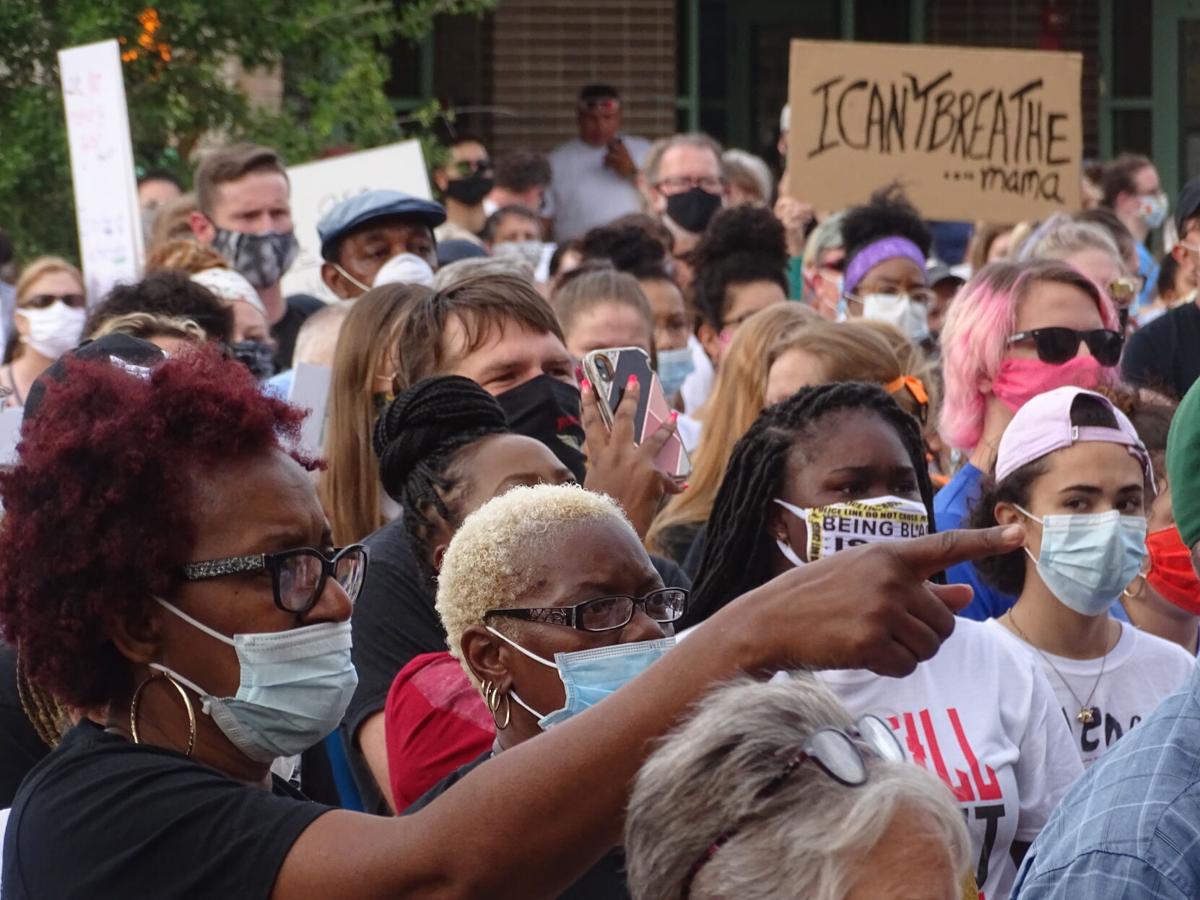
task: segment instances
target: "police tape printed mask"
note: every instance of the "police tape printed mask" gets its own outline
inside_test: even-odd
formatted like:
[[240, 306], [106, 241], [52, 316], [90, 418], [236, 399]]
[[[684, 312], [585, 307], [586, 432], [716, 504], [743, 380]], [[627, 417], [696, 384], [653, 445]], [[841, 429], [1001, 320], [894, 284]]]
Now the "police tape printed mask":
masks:
[[773, 501], [805, 523], [807, 535], [803, 559], [798, 550], [782, 539], [776, 541], [779, 552], [795, 566], [801, 566], [858, 545], [924, 536], [928, 531], [928, 514], [923, 502], [894, 496], [884, 496], [811, 508], [803, 508], [779, 499]]

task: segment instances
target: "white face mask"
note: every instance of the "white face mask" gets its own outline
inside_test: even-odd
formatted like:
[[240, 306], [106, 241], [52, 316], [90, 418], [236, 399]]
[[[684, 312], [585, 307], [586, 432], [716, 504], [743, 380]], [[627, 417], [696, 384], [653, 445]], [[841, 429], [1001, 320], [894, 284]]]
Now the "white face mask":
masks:
[[779, 499], [774, 502], [805, 522], [807, 534], [806, 560], [801, 558], [794, 548], [782, 540], [776, 541], [780, 552], [795, 566], [827, 557], [845, 549], [869, 543], [890, 541], [922, 536], [928, 532], [928, 513], [922, 502], [894, 496], [884, 496], [865, 500], [851, 501], [812, 508], [802, 508]]
[[391, 284], [416, 284], [428, 287], [432, 285], [434, 278], [434, 271], [426, 260], [412, 253], [405, 252], [392, 257], [384, 263], [377, 273], [373, 281], [373, 287]]
[[869, 294], [862, 298], [863, 315], [865, 319], [885, 322], [897, 328], [914, 342], [922, 341], [929, 336], [928, 319], [928, 312], [926, 304], [907, 295], [883, 294]]
[[55, 360], [77, 346], [81, 340], [87, 314], [86, 310], [73, 308], [61, 300], [57, 300], [44, 309], [20, 308], [15, 311], [16, 315], [22, 316], [29, 325], [29, 332], [22, 337], [22, 342], [44, 357]]
[[493, 255], [498, 258], [514, 258], [522, 260], [528, 264], [536, 271], [540, 264], [543, 253], [543, 243], [535, 240], [526, 240], [524, 241], [515, 241], [499, 242], [492, 247]]

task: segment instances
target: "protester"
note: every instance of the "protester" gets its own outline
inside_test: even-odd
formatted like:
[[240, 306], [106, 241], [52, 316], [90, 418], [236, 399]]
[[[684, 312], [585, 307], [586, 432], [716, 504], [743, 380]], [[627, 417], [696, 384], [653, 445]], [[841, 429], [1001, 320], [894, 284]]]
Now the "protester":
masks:
[[[844, 218], [844, 213], [835, 213], [814, 228], [803, 251], [802, 282], [803, 286], [802, 297], [822, 318], [832, 321], [845, 317], [844, 302], [842, 296], [843, 275], [845, 268], [845, 252], [841, 229]], [[794, 288], [790, 295], [795, 296]]]
[[994, 480], [988, 479], [969, 522], [976, 528], [998, 523], [1021, 525], [1027, 535], [1023, 550], [978, 564], [979, 571], [1002, 592], [1018, 597], [1014, 606], [989, 626], [1006, 629], [1032, 651], [1053, 687], [1085, 767], [1093, 763], [1185, 681], [1195, 663], [1194, 656], [1168, 642], [1109, 617], [1108, 610], [1138, 574], [1146, 551], [1146, 509], [1154, 484], [1149, 456], [1129, 420], [1101, 395], [1067, 386], [1035, 397], [1017, 412], [999, 444]]
[[[335, 549], [307, 473], [280, 447], [279, 429], [294, 435], [301, 413], [265, 396], [249, 376], [208, 348], [157, 364], [148, 377], [101, 357], [67, 364], [35, 397], [14, 471], [0, 476], [0, 611], [6, 639], [20, 646], [29, 677], [69, 706], [112, 710], [103, 726], [84, 719], [25, 780], [14, 802], [5, 837], [4, 890], [9, 897], [136, 897], [152, 881], [155, 897], [172, 898], [210, 894], [257, 898], [414, 896], [428, 890], [453, 896], [544, 897], [564, 890], [617, 841], [630, 784], [653, 743], [715, 682], [743, 672], [763, 672], [790, 662], [816, 666], [871, 660], [891, 675], [911, 670], [913, 656], [899, 641], [914, 627], [931, 630], [918, 655], [934, 653], [964, 595], [960, 588], [928, 586], [925, 579], [951, 562], [1012, 547], [1006, 533], [960, 534], [946, 542], [916, 541], [895, 549], [869, 548], [767, 585], [608, 698], [602, 713], [585, 714], [493, 759], [412, 818], [380, 819], [307, 803], [269, 773], [272, 759], [309, 746], [335, 724], [355, 683], [348, 620], [366, 560], [360, 548]], [[562, 554], [581, 559], [602, 542], [622, 549], [610, 562], [614, 572], [633, 573], [646, 565], [633, 530], [604, 522], [526, 541], [530, 576], [540, 566], [554, 595], [569, 596]], [[841, 570], [860, 586], [853, 603], [883, 606], [880, 630], [856, 636], [834, 625], [848, 610], [845, 592], [833, 587]], [[473, 555], [451, 544], [444, 567], [453, 572]], [[76, 503], [46, 503], [49, 495], [80, 498]], [[270, 570], [301, 576], [297, 579], [259, 577]], [[160, 851], [131, 858], [130, 846]], [[207, 427], [217, 412], [226, 428]], [[593, 775], [581, 792], [578, 772]], [[279, 667], [279, 647], [291, 664]]]
[[766, 392], [772, 345], [784, 343], [814, 323], [815, 315], [801, 304], [785, 303], [771, 306], [750, 318], [734, 337], [710, 397], [700, 418], [703, 433], [680, 431], [686, 445], [696, 447], [691, 456], [692, 470], [687, 491], [670, 500], [655, 520], [647, 536], [647, 547], [681, 564], [686, 563], [695, 542], [710, 514], [733, 447], [766, 405]]
[[1100, 185], [1103, 195], [1102, 204], [1113, 211], [1133, 236], [1136, 244], [1137, 261], [1136, 272], [1145, 286], [1132, 308], [1135, 314], [1152, 299], [1153, 286], [1157, 278], [1158, 268], [1153, 255], [1145, 244], [1150, 235], [1164, 224], [1168, 217], [1169, 201], [1161, 186], [1158, 170], [1148, 157], [1125, 152], [1104, 167]]
[[1177, 399], [1185, 394], [1200, 373], [1200, 306], [1200, 294], [1197, 289], [1200, 266], [1200, 179], [1194, 179], [1186, 184], [1180, 193], [1176, 207], [1175, 223], [1178, 240], [1171, 253], [1178, 264], [1180, 275], [1187, 292], [1178, 305], [1145, 326], [1132, 336], [1122, 362], [1122, 376], [1127, 383], [1139, 387], [1149, 388]]
[[650, 147], [639, 183], [650, 210], [669, 228], [674, 238], [673, 252], [677, 262], [684, 262], [683, 257], [693, 250], [712, 218], [725, 204], [728, 184], [720, 145], [707, 135], [698, 133], [674, 135], [657, 141]]
[[728, 149], [722, 155], [722, 162], [729, 180], [728, 195], [729, 206], [746, 205], [762, 206], [769, 208], [775, 193], [774, 179], [765, 161], [745, 151], [737, 149]]
[[[353, 299], [382, 283], [416, 283], [428, 286], [439, 263], [435, 251], [434, 229], [446, 220], [446, 212], [439, 204], [391, 190], [372, 190], [346, 199], [334, 206], [318, 221], [317, 230], [321, 243], [321, 278], [328, 288], [341, 299]], [[384, 267], [401, 270], [396, 278], [378, 280]]]
[[930, 336], [928, 321], [929, 307], [935, 298], [927, 283], [926, 266], [932, 239], [928, 228], [897, 186], [893, 185], [872, 195], [868, 204], [849, 209], [842, 223], [841, 230], [845, 248], [845, 263], [842, 289], [848, 316], [879, 320], [895, 326], [916, 343], [925, 342]]
[[207, 288], [219, 299], [228, 304], [233, 312], [233, 329], [230, 336], [229, 348], [233, 356], [241, 362], [261, 381], [275, 374], [274, 358], [276, 347], [270, 333], [267, 312], [257, 293], [247, 280], [236, 271], [226, 268], [206, 268], [192, 275], [191, 280]]
[[[673, 479], [655, 469], [653, 461], [675, 428], [669, 423], [637, 447], [633, 441], [633, 415], [642, 386], [628, 387], [611, 431], [604, 426], [590, 386], [581, 393], [575, 382], [574, 367], [552, 309], [527, 280], [504, 274], [480, 274], [460, 280], [420, 299], [406, 315], [398, 340], [399, 366], [394, 388], [401, 391], [432, 375], [459, 375], [475, 381], [498, 401], [513, 432], [541, 441], [578, 481], [617, 500], [643, 533], [655, 516], [665, 495], [679, 490]], [[362, 680], [341, 727], [363, 796], [375, 796], [389, 784], [383, 710], [389, 688], [397, 674], [414, 656], [445, 649], [445, 635], [433, 611], [432, 598], [401, 522], [393, 521], [365, 540], [373, 555], [373, 568], [356, 609], [354, 624], [354, 659]], [[687, 579], [676, 565], [656, 560], [667, 586], [686, 586]], [[581, 449], [587, 440], [587, 468]]]
[[443, 163], [433, 170], [432, 179], [445, 208], [446, 220], [435, 229], [436, 240], [458, 239], [479, 242], [478, 236], [488, 215], [484, 208], [484, 200], [494, 185], [494, 173], [488, 152], [482, 141], [472, 135], [460, 134], [451, 140], [446, 149], [448, 156]]
[[16, 300], [13, 331], [7, 342], [4, 364], [0, 369], [0, 388], [5, 389], [4, 406], [23, 407], [33, 382], [60, 357], [78, 344], [83, 336], [87, 314], [83, 276], [77, 268], [60, 257], [45, 256], [35, 259], [23, 267], [15, 285]]
[[967, 254], [967, 263], [970, 275], [979, 271], [987, 264], [1009, 259], [1014, 246], [1013, 240], [1014, 226], [1006, 223], [981, 222], [976, 223]]
[[149, 257], [165, 244], [174, 241], [184, 239], [195, 239], [190, 223], [191, 216], [198, 210], [195, 192], [187, 192], [176, 199], [166, 202], [156, 211], [151, 231], [147, 238], [147, 253]]
[[527, 263], [536, 274], [541, 269], [545, 248], [542, 239], [541, 223], [537, 215], [530, 210], [519, 206], [507, 206], [499, 209], [489, 216], [481, 233], [481, 238], [493, 256], [501, 258], [517, 258]]
[[553, 175], [550, 192], [554, 239], [561, 245], [580, 237], [591, 228], [608, 223], [624, 215], [640, 211], [641, 207], [637, 184], [638, 173], [645, 163], [650, 145], [645, 139], [625, 134], [622, 130], [624, 107], [617, 90], [610, 85], [592, 84], [581, 89], [577, 107], [578, 136], [556, 147], [549, 157]]
[[340, 546], [356, 543], [399, 515], [400, 510], [385, 497], [377, 476], [377, 462], [372, 451], [370, 433], [379, 414], [391, 399], [398, 367], [398, 339], [407, 310], [430, 292], [420, 286], [389, 285], [372, 290], [356, 301], [342, 325], [337, 340], [328, 399], [324, 446], [325, 469], [319, 479], [319, 496], [329, 518], [335, 542]]
[[[398, 394], [375, 426], [374, 443], [384, 489], [403, 510], [403, 526], [418, 566], [418, 583], [429, 596], [427, 609], [432, 610], [436, 580], [448, 543], [465, 518], [488, 500], [520, 484], [564, 484], [575, 478], [540, 441], [509, 432], [503, 411], [494, 398], [472, 381], [453, 375], [426, 379]], [[393, 808], [403, 811], [444, 777], [489, 750], [496, 736], [494, 723], [479, 694], [458, 663], [443, 650], [414, 657], [397, 674], [388, 691], [385, 709], [387, 768]], [[440, 619], [434, 616], [432, 624], [444, 648], [447, 639]], [[424, 628], [422, 623], [410, 629], [412, 638]]]
[[1178, 262], [1172, 254], [1166, 254], [1159, 263], [1159, 275], [1155, 287], [1154, 299], [1149, 305], [1143, 307], [1138, 317], [1138, 324], [1143, 327], [1182, 303], [1188, 303], [1193, 288], [1188, 285]]
[[553, 211], [547, 208], [547, 196], [552, 179], [552, 173], [548, 157], [542, 153], [526, 150], [513, 150], [498, 155], [495, 161], [494, 182], [493, 187], [484, 201], [485, 209], [489, 215], [502, 208], [510, 206], [520, 206], [544, 217]]
[[253, 144], [236, 144], [212, 150], [201, 158], [194, 180], [198, 208], [188, 219], [195, 237], [224, 256], [230, 266], [244, 276], [260, 295], [276, 345], [275, 368], [290, 368], [296, 334], [305, 318], [321, 307], [321, 301], [303, 294], [284, 298], [280, 281], [295, 260], [300, 247], [294, 233], [290, 201], [290, 184], [282, 158], [273, 149]]
[[148, 275], [134, 284], [119, 284], [98, 304], [91, 309], [84, 327], [84, 334], [90, 337], [95, 335], [107, 320], [132, 313], [148, 313], [171, 318], [190, 319], [202, 328], [209, 340], [228, 343], [234, 334], [233, 310], [202, 285], [191, 280], [183, 271], [163, 270]]
[[166, 205], [183, 195], [183, 187], [178, 178], [165, 170], [157, 169], [145, 172], [137, 181], [137, 196], [142, 218], [143, 237], [149, 241], [158, 214]]
[[191, 319], [163, 316], [150, 313], [131, 313], [106, 320], [91, 337], [99, 338], [109, 334], [123, 334], [152, 343], [167, 354], [174, 356], [203, 343], [208, 339], [203, 329]]
[[[336, 359], [336, 348], [341, 329], [354, 304], [332, 303], [308, 318], [298, 334], [295, 348], [294, 361], [296, 367], [305, 364], [332, 370]], [[268, 379], [267, 386], [281, 399], [288, 399], [292, 388], [295, 372], [295, 367]]]
[[439, 271], [455, 263], [465, 260], [491, 257], [487, 250], [479, 242], [451, 239], [438, 242], [436, 250], [437, 270]]
[[[1037, 261], [1022, 263], [992, 263], [981, 270], [962, 288], [951, 308], [941, 337], [945, 389], [940, 428], [946, 444], [966, 454], [968, 460], [936, 497], [935, 506], [940, 528], [958, 528], [978, 499], [983, 475], [992, 471], [1000, 438], [1015, 412], [1034, 396], [1064, 385], [1091, 388], [1113, 380], [1123, 341], [1112, 302], [1090, 279], [1061, 262]], [[950, 579], [972, 584], [976, 597], [962, 615], [982, 620], [1003, 614], [1015, 600], [982, 582], [972, 566], [948, 572]]]
[[940, 335], [951, 303], [966, 279], [958, 268], [952, 269], [942, 263], [933, 263], [927, 266], [926, 275], [928, 286], [932, 293], [927, 314], [927, 322], [931, 337], [935, 339]]
[[695, 334], [718, 373], [733, 339], [742, 324], [756, 313], [769, 306], [787, 301], [788, 287], [785, 277], [787, 259], [782, 226], [767, 209], [745, 206], [730, 209], [717, 215], [690, 256], [695, 273], [691, 296], [700, 321]]
[[970, 840], [953, 796], [937, 779], [903, 760], [904, 752], [881, 720], [871, 717], [856, 723], [830, 692], [808, 674], [796, 674], [785, 682], [762, 685], [744, 681], [718, 688], [697, 705], [695, 716], [675, 730], [645, 763], [634, 785], [624, 831], [631, 894], [637, 900], [672, 897], [687, 900], [810, 898], [923, 897], [958, 900], [970, 861]]
[[1075, 221], [1097, 225], [1104, 229], [1116, 243], [1125, 271], [1140, 282], [1142, 277], [1138, 273], [1138, 258], [1136, 241], [1132, 233], [1115, 213], [1109, 208], [1101, 206], [1078, 212], [1074, 217]]
[[[1200, 778], [1194, 760], [1200, 737], [1200, 668], [1195, 668], [1185, 686], [1164, 701], [1081, 778], [1060, 804], [1027, 856], [1012, 895], [1021, 900], [1065, 900], [1084, 896], [1101, 900], [1160, 900], [1165, 897], [1184, 898], [1200, 895], [1200, 874], [1191, 855], [1179, 850], [1191, 845], [1199, 825], [1194, 799]], [[1167, 465], [1175, 517], [1183, 545], [1189, 549], [1194, 567], [1200, 559], [1200, 470], [1195, 463], [1200, 450], [1200, 389], [1192, 388], [1184, 398], [1172, 423], [1167, 450]]]
[[600, 264], [588, 264], [570, 273], [556, 286], [550, 302], [562, 328], [566, 348], [575, 360], [581, 361], [590, 351], [609, 348], [637, 347], [650, 356], [653, 352], [654, 319], [645, 294], [633, 276]]
[[[685, 627], [700, 623], [690, 634], [703, 634], [712, 615], [732, 599], [790, 569], [802, 571], [861, 542], [886, 541], [932, 529], [932, 495], [918, 423], [876, 385], [837, 383], [806, 389], [764, 412], [735, 447], [709, 522], [705, 549]], [[1035, 838], [1059, 799], [1082, 770], [1048, 682], [1030, 655], [987, 625], [961, 620], [938, 654], [901, 680], [880, 678], [868, 671], [841, 670], [818, 673], [854, 716], [883, 713], [915, 761], [941, 777], [956, 794], [970, 833], [977, 884], [985, 897], [1005, 897], [1026, 845]], [[844, 628], [870, 627], [869, 612], [850, 613]]]

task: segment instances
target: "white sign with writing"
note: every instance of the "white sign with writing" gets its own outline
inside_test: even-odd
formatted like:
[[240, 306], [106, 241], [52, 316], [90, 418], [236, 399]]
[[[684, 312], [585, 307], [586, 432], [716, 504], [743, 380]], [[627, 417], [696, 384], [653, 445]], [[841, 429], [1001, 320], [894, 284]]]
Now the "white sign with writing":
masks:
[[299, 450], [315, 458], [322, 454], [328, 399], [331, 382], [331, 369], [302, 362], [295, 366], [288, 402], [292, 405], [309, 412], [301, 427]]
[[380, 189], [396, 190], [424, 199], [432, 199], [422, 151], [418, 141], [410, 140], [372, 149], [290, 167], [288, 173], [291, 185], [291, 204], [295, 233], [300, 245], [300, 254], [282, 282], [284, 296], [300, 293], [312, 295], [329, 302], [338, 299], [325, 286], [320, 277], [321, 260], [317, 224], [321, 217], [339, 202], [369, 190]]
[[62, 50], [58, 54], [73, 183], [80, 254], [89, 303], [97, 303], [117, 282], [137, 280], [141, 274], [144, 244], [120, 54], [116, 39]]

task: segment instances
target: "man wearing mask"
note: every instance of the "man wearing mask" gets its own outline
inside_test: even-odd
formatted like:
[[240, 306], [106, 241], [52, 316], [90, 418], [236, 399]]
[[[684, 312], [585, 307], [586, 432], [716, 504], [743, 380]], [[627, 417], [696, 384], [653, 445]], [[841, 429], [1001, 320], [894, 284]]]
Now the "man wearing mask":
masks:
[[622, 216], [642, 211], [637, 186], [638, 171], [644, 163], [650, 144], [645, 139], [622, 133], [624, 105], [616, 89], [609, 85], [595, 84], [584, 87], [579, 96], [577, 111], [578, 136], [560, 145], [549, 155], [552, 174], [550, 204], [554, 219], [554, 240], [561, 244], [578, 238], [593, 227], [604, 225]]
[[1168, 199], [1161, 187], [1158, 171], [1148, 157], [1132, 154], [1121, 154], [1103, 169], [1100, 186], [1103, 194], [1103, 205], [1112, 209], [1135, 238], [1138, 260], [1138, 273], [1144, 280], [1144, 285], [1131, 310], [1133, 314], [1152, 301], [1159, 267], [1145, 244], [1151, 232], [1161, 227], [1166, 220], [1169, 209]]
[[552, 173], [548, 157], [542, 153], [526, 150], [515, 150], [498, 156], [495, 165], [495, 181], [493, 187], [484, 202], [485, 210], [489, 216], [504, 207], [521, 206], [543, 217], [550, 217], [550, 211], [547, 197], [552, 177]]
[[1161, 391], [1177, 398], [1183, 396], [1200, 374], [1200, 297], [1195, 290], [1200, 282], [1200, 177], [1188, 182], [1181, 191], [1176, 206], [1175, 220], [1178, 241], [1170, 252], [1178, 264], [1180, 280], [1190, 289], [1190, 295], [1176, 307], [1159, 316], [1130, 337], [1122, 361], [1122, 377], [1129, 384]]
[[481, 142], [473, 137], [459, 136], [449, 145], [449, 161], [433, 171], [433, 179], [445, 205], [446, 221], [436, 229], [437, 240], [464, 239], [479, 243], [479, 234], [482, 230], [487, 216], [483, 202], [494, 186], [494, 172], [487, 150]]
[[446, 220], [446, 212], [439, 204], [392, 190], [372, 190], [341, 201], [323, 216], [317, 226], [323, 261], [320, 275], [327, 287], [342, 300], [352, 300], [379, 284], [400, 283], [431, 284], [437, 263], [434, 229]]
[[283, 161], [277, 152], [261, 145], [237, 144], [217, 149], [204, 156], [196, 171], [194, 181], [198, 208], [187, 220], [198, 242], [211, 246], [253, 285], [263, 302], [276, 346], [275, 370], [290, 368], [296, 335], [304, 319], [323, 306], [319, 299], [305, 295], [283, 297], [281, 280], [297, 256], [299, 246], [294, 234], [290, 203], [290, 185]]
[[[658, 215], [674, 236], [674, 253], [677, 263], [684, 264], [682, 257], [692, 250], [715, 213], [725, 205], [728, 185], [720, 145], [709, 136], [699, 133], [685, 133], [658, 140], [651, 147], [641, 179], [641, 186], [651, 211]], [[681, 273], [683, 281], [691, 281], [689, 273]]]

